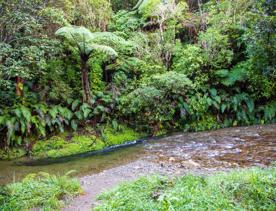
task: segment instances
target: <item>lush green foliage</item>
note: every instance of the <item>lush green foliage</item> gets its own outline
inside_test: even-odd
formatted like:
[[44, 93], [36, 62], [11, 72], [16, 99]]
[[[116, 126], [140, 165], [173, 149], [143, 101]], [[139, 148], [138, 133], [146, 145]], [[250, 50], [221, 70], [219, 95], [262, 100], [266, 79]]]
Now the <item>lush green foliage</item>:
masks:
[[78, 133], [63, 133], [57, 136], [54, 136], [49, 139], [37, 142], [33, 145], [31, 153], [32, 156], [37, 159], [50, 157], [51, 158], [67, 156], [82, 153], [103, 149], [109, 146], [121, 144], [130, 141], [137, 140], [144, 137], [144, 135], [137, 132], [132, 129], [122, 125], [119, 125], [115, 122], [113, 122], [113, 126], [109, 125], [104, 126], [103, 128], [99, 128], [98, 132], [91, 127], [87, 127], [82, 131]]
[[22, 157], [26, 155], [27, 153], [25, 149], [21, 148], [17, 148], [19, 147], [15, 148], [12, 148], [8, 150], [1, 149], [0, 152], [0, 159], [3, 160], [10, 160]]
[[62, 176], [49, 175], [48, 173], [41, 172], [37, 174], [31, 174], [27, 176], [20, 182], [12, 183], [0, 188], [0, 209], [3, 210], [14, 210], [14, 211], [34, 209], [53, 210], [59, 209], [63, 204], [62, 200], [66, 197], [72, 197], [78, 195], [81, 191], [80, 184], [76, 179], [72, 179], [68, 177], [69, 174]]
[[84, 125], [110, 124], [120, 122], [154, 134], [162, 133], [167, 130], [185, 130], [195, 131], [242, 125], [271, 123], [276, 121], [276, 100], [275, 29], [275, 17], [272, 0], [226, 0], [222, 1], [208, 0], [201, 1], [147, 0], [134, 1], [116, 0], [111, 1], [103, 0], [59, 0], [55, 1], [41, 0], [0, 1], [0, 26], [0, 43], [0, 147], [5, 150], [20, 146], [29, 151], [35, 141], [59, 131], [81, 129]]
[[276, 206], [274, 202], [276, 195], [275, 186], [274, 188], [276, 172], [275, 168], [270, 169], [250, 169], [238, 171], [234, 171], [229, 173], [222, 173], [215, 175], [202, 177], [189, 175], [173, 179], [169, 179], [159, 176], [143, 178], [131, 183], [126, 183], [109, 192], [100, 195], [99, 198], [103, 203], [94, 210], [183, 210], [270, 210], [274, 210]]
[[135, 116], [139, 123], [140, 124], [148, 125], [157, 131], [164, 126], [162, 125], [168, 123], [173, 123], [174, 117], [179, 110], [177, 102], [181, 98], [186, 96], [188, 90], [192, 88], [192, 83], [186, 76], [186, 75], [174, 72], [166, 72], [168, 73], [154, 75], [144, 80], [139, 87], [121, 99], [122, 111], [122, 115]]

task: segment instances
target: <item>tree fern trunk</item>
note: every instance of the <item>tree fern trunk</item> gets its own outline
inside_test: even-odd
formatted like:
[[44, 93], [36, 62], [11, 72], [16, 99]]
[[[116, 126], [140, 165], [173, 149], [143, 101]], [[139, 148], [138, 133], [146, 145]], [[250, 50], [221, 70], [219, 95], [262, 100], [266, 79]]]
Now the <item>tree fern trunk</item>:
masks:
[[82, 79], [83, 95], [83, 101], [84, 103], [88, 103], [90, 105], [92, 101], [91, 91], [90, 89], [88, 73], [88, 69], [87, 60], [81, 59], [81, 69]]

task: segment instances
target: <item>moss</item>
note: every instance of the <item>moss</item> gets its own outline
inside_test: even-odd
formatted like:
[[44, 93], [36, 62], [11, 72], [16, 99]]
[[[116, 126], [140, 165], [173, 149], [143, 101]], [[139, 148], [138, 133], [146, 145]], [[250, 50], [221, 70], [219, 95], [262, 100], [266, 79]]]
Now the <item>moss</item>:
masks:
[[32, 152], [32, 156], [35, 158], [53, 158], [72, 155], [92, 151], [104, 149], [105, 147], [124, 143], [128, 141], [136, 140], [142, 137], [144, 135], [137, 132], [132, 129], [125, 126], [120, 125], [117, 131], [108, 125], [104, 127], [103, 134], [101, 138], [96, 137], [93, 130], [90, 135], [85, 130], [85, 135], [80, 135], [77, 133], [72, 136], [71, 140], [64, 140], [69, 135], [63, 136], [64, 135], [58, 136], [54, 136], [47, 140], [42, 141], [38, 141], [33, 147]]
[[120, 125], [119, 129], [115, 129], [110, 126], [106, 126], [103, 132], [103, 137], [107, 145], [113, 145], [125, 143], [125, 142], [139, 139], [143, 137], [144, 135], [140, 133], [139, 133], [132, 129], [122, 125]]
[[32, 151], [32, 155], [37, 158], [54, 157], [59, 157], [86, 152], [89, 151], [103, 148], [103, 142], [95, 137], [96, 136], [87, 136], [81, 135], [83, 136], [74, 135], [70, 141], [67, 141], [60, 137], [55, 136], [45, 141], [40, 141], [35, 144]]
[[25, 150], [22, 148], [11, 148], [13, 149], [5, 150], [1, 150], [0, 148], [0, 160], [10, 160], [22, 157], [27, 154], [26, 150]]

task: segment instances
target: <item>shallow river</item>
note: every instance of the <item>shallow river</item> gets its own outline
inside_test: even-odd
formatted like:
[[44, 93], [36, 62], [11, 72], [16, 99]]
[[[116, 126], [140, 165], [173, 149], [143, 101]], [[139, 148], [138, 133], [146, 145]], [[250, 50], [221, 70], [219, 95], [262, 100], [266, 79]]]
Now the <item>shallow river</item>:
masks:
[[83, 176], [98, 173], [104, 170], [123, 165], [139, 160], [144, 160], [162, 164], [172, 162], [180, 165], [187, 169], [192, 168], [212, 169], [244, 167], [253, 166], [266, 166], [276, 161], [276, 124], [272, 124], [274, 125], [231, 128], [208, 132], [192, 133], [179, 133], [164, 138], [156, 139], [148, 139], [145, 143], [125, 148], [99, 155], [95, 155], [87, 157], [79, 157], [69, 158], [65, 161], [48, 164], [42, 163], [34, 165], [27, 165], [20, 163], [23, 161], [28, 161], [28, 159], [13, 161], [0, 161], [0, 184], [4, 184], [13, 181], [17, 181], [29, 173], [44, 172], [59, 174], [64, 174], [71, 170], [76, 170], [78, 176]]

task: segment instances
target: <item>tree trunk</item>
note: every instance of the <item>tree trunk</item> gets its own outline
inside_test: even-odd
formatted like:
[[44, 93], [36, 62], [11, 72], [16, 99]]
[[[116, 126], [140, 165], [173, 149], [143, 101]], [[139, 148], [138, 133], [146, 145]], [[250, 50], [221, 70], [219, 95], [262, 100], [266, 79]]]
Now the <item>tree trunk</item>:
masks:
[[17, 76], [16, 79], [16, 96], [21, 97], [23, 94], [23, 83], [24, 81], [21, 77]]
[[92, 102], [92, 99], [90, 87], [88, 73], [88, 67], [87, 63], [88, 59], [81, 58], [81, 69], [82, 79], [83, 95], [83, 101], [84, 103], [88, 103], [90, 106]]
[[200, 29], [201, 31], [205, 31], [207, 27], [205, 19], [203, 16], [202, 5], [202, 0], [198, 0], [198, 5], [200, 16]]

